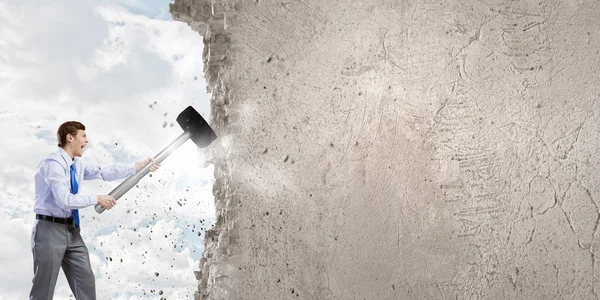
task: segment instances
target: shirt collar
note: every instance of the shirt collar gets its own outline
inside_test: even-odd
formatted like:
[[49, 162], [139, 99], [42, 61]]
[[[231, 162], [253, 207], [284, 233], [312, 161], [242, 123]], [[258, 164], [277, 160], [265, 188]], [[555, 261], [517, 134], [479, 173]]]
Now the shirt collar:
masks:
[[59, 149], [58, 151], [62, 158], [63, 158], [67, 165], [67, 169], [68, 167], [69, 169], [74, 162], [74, 161], [69, 155], [63, 148], [59, 147]]

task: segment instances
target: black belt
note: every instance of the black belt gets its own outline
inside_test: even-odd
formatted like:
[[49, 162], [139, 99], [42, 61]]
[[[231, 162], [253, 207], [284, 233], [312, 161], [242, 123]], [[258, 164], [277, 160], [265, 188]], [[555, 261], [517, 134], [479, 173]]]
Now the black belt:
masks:
[[63, 218], [48, 216], [44, 215], [36, 214], [36, 219], [41, 220], [45, 220], [57, 223], [66, 224], [71, 225], [69, 224], [73, 224], [73, 219], [72, 217], [68, 218]]

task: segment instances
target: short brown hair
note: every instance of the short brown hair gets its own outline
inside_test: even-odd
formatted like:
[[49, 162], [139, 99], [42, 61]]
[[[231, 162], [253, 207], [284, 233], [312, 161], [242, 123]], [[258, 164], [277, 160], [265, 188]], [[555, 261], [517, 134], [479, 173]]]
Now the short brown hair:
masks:
[[66, 140], [67, 134], [70, 134], [74, 136], [77, 134], [78, 130], [85, 130], [85, 126], [81, 123], [76, 121], [68, 121], [60, 125], [57, 131], [58, 147], [64, 147], [66, 144]]

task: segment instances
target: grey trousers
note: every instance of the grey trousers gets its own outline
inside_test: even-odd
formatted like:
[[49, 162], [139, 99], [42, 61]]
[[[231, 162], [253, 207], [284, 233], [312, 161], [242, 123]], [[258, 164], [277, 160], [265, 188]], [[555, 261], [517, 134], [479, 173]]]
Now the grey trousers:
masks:
[[33, 284], [29, 298], [31, 300], [52, 300], [60, 268], [62, 267], [72, 292], [77, 300], [96, 300], [95, 279], [91, 266], [87, 248], [80, 234], [80, 229], [72, 225], [67, 225], [44, 220], [36, 220], [33, 227], [31, 241], [34, 271]]

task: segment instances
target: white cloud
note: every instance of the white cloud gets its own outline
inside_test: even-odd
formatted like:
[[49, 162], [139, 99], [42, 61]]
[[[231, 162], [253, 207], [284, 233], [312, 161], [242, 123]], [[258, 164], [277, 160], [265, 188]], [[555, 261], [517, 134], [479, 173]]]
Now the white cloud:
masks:
[[31, 226], [32, 222], [27, 222], [20, 218], [8, 219], [8, 216], [0, 212], [0, 237], [2, 237], [2, 244], [5, 245], [0, 252], [0, 265], [4, 271], [0, 273], [0, 293], [3, 299], [23, 299], [28, 297], [29, 291], [20, 290], [14, 287], [24, 287], [31, 284], [33, 269], [33, 263], [30, 245], [31, 233]]
[[[0, 128], [4, 134], [0, 154], [0, 240], [11, 245], [0, 250], [0, 268], [14, 271], [0, 276], [0, 294], [4, 300], [27, 298], [33, 276], [30, 236], [33, 219], [33, 177], [36, 167], [45, 155], [56, 150], [56, 128], [66, 120], [78, 120], [85, 124], [90, 143], [84, 153], [83, 159], [99, 163], [121, 163], [156, 154], [182, 133], [175, 121], [177, 114], [189, 105], [193, 105], [206, 119], [209, 115], [209, 101], [202, 74], [202, 38], [185, 24], [134, 14], [129, 11], [163, 13], [164, 9], [152, 7], [159, 1], [148, 2], [115, 0], [97, 1], [73, 1], [59, 0], [46, 3], [28, 1], [0, 1]], [[98, 299], [140, 299], [165, 297], [179, 300], [193, 293], [197, 284], [194, 276], [204, 239], [196, 234], [210, 226], [214, 220], [212, 189], [213, 168], [207, 168], [196, 146], [190, 140], [164, 161], [161, 170], [143, 179], [136, 188], [131, 189], [114, 209], [99, 215], [91, 207], [82, 211], [82, 234], [90, 252], [92, 264], [96, 277]], [[80, 194], [108, 194], [119, 182], [88, 181], [80, 185]], [[55, 299], [70, 299], [71, 293], [62, 272], [55, 291]], [[166, 10], [168, 1], [161, 0]]]

